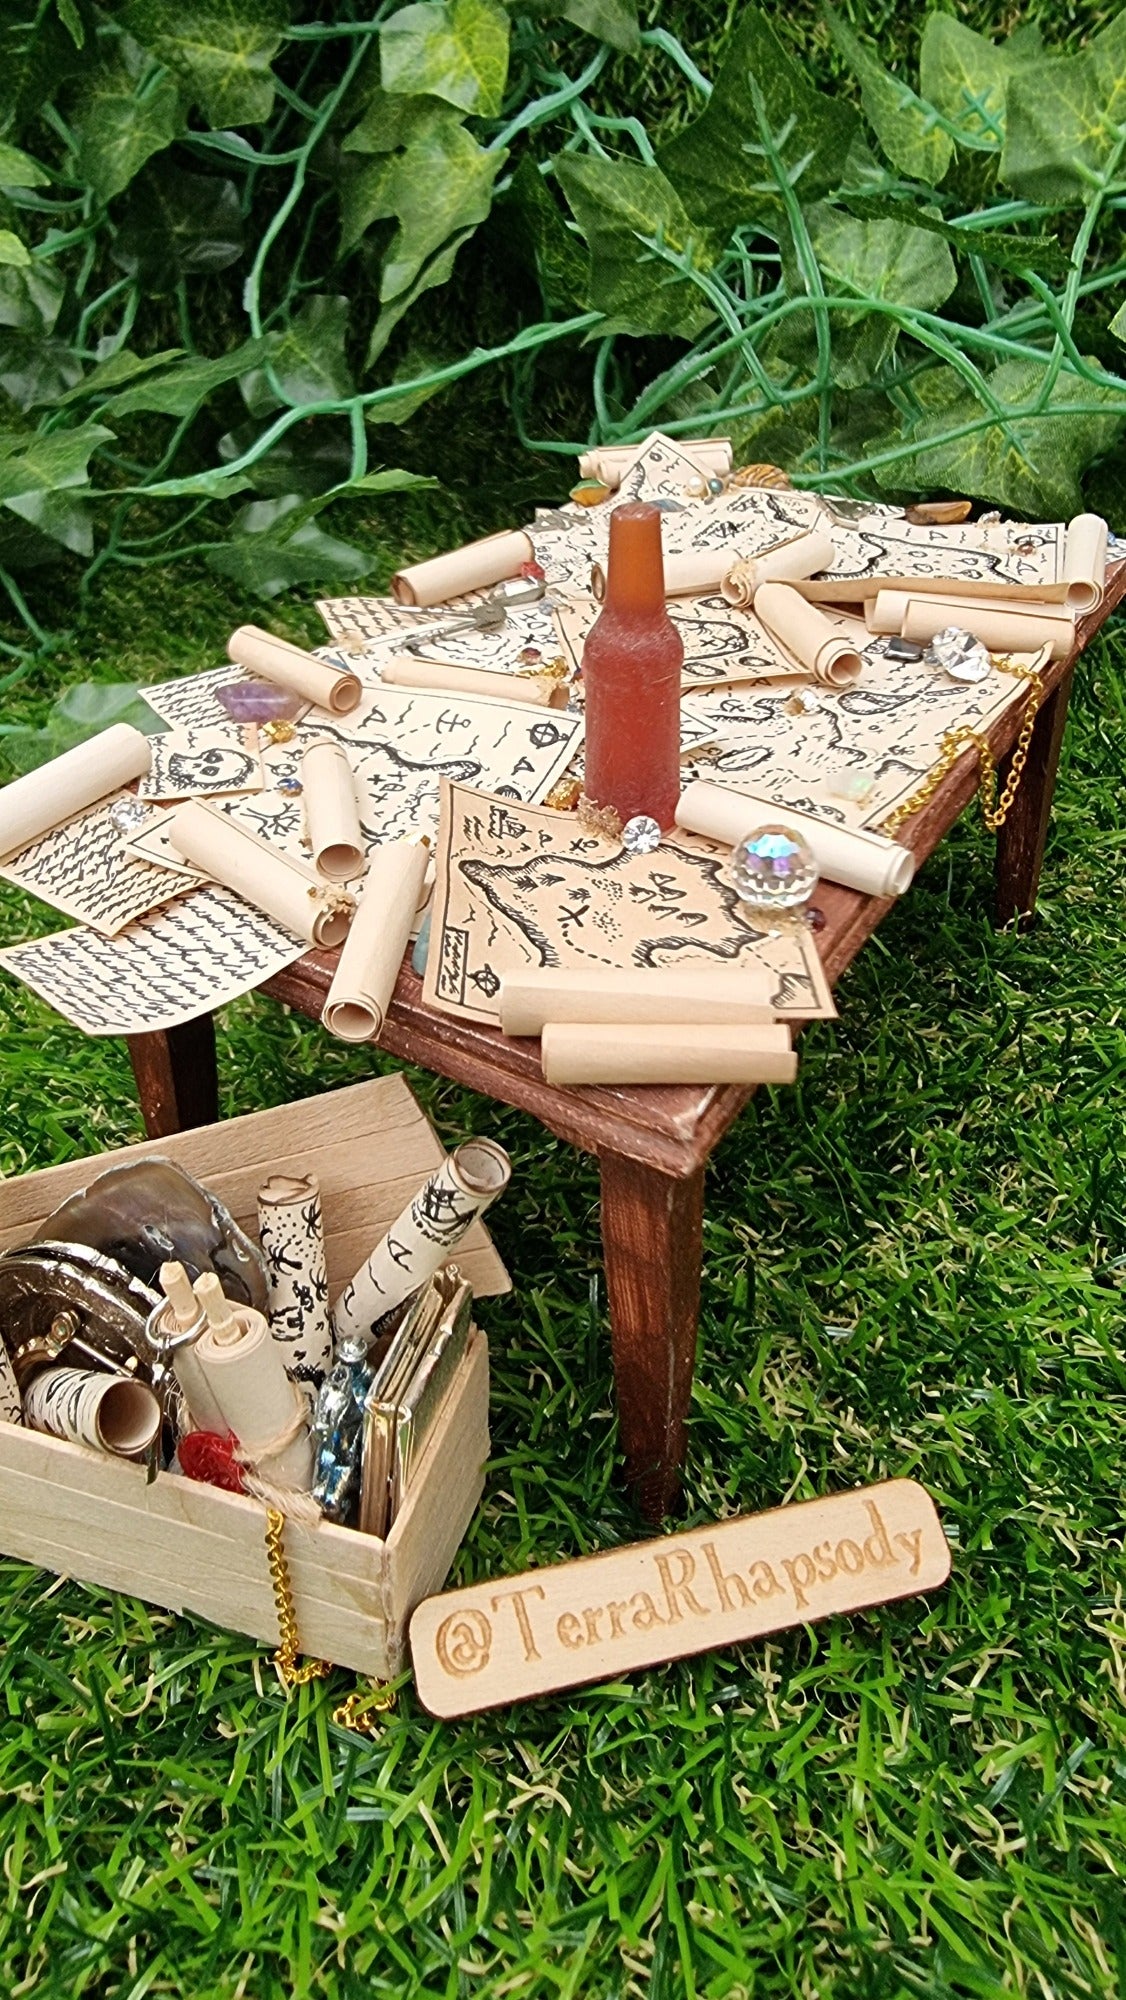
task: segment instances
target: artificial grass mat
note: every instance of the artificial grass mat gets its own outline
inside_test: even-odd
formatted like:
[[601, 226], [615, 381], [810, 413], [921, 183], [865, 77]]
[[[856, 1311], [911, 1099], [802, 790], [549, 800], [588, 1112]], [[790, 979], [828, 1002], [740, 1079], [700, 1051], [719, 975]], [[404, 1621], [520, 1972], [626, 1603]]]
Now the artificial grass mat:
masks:
[[[265, 1654], [246, 1641], [11, 1562], [0, 1563], [6, 1726], [0, 1734], [0, 1845], [6, 1861], [0, 1973], [6, 1995], [273, 2000], [380, 1995], [679, 2000], [679, 1996], [1113, 1996], [1126, 1987], [1122, 1495], [1126, 1418], [1121, 1326], [1126, 1237], [1122, 1163], [1124, 649], [1097, 643], [1080, 666], [1037, 929], [1026, 939], [989, 928], [990, 841], [967, 815], [840, 987], [841, 1022], [807, 1032], [796, 1089], [761, 1093], [715, 1154], [708, 1186], [703, 1313], [682, 1519], [693, 1524], [896, 1474], [916, 1476], [935, 1494], [955, 1555], [944, 1592], [452, 1726], [428, 1720], [407, 1685], [373, 1741], [334, 1728], [330, 1712], [354, 1683], [344, 1672], [284, 1699]], [[479, 1311], [491, 1339], [493, 1452], [486, 1490], [454, 1574], [481, 1579], [635, 1538], [617, 1457], [593, 1167], [523, 1117], [414, 1071], [410, 1076], [445, 1138], [490, 1131], [515, 1153], [513, 1188], [490, 1220], [517, 1291]], [[3, 1168], [14, 1173], [141, 1136], [123, 1044], [82, 1039], [22, 988], [2, 980]], [[12, 700], [8, 718], [34, 720], [64, 681], [206, 666], [243, 607], [191, 572], [105, 582], [66, 649]], [[251, 998], [221, 1017], [222, 1108], [227, 1115], [356, 1080], [384, 1061]], [[390, 544], [435, 545], [457, 528], [444, 496], [402, 502], [367, 533], [386, 573]], [[5, 942], [60, 920], [9, 891], [1, 909]], [[317, 629], [310, 611], [286, 602], [265, 615], [298, 635]]]

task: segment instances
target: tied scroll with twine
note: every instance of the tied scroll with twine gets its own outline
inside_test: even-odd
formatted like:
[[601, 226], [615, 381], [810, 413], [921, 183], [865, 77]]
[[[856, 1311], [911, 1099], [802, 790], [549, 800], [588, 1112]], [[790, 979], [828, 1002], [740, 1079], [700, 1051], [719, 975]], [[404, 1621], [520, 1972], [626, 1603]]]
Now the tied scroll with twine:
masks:
[[410, 1622], [410, 1641], [418, 1694], [433, 1715], [448, 1719], [640, 1668], [939, 1588], [950, 1575], [950, 1553], [932, 1499], [912, 1480], [893, 1480], [443, 1594], [420, 1603]]

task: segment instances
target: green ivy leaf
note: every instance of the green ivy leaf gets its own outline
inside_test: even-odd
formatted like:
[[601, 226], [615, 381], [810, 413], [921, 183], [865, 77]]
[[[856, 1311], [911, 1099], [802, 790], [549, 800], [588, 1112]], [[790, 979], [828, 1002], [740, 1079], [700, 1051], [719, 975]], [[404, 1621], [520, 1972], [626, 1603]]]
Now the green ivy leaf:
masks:
[[952, 138], [936, 124], [936, 110], [899, 78], [888, 73], [838, 14], [826, 5], [825, 16], [830, 36], [860, 85], [863, 108], [882, 149], [891, 163], [907, 176], [938, 186], [950, 166], [954, 151]]
[[963, 133], [968, 144], [999, 153], [1004, 139], [1008, 82], [1017, 69], [1040, 60], [1039, 41], [1009, 40], [998, 45], [948, 14], [933, 11], [926, 19], [920, 49], [920, 92]]
[[395, 329], [424, 292], [447, 283], [451, 277], [458, 252], [475, 232], [471, 226], [453, 238], [424, 267], [409, 290], [401, 294], [381, 311], [371, 335], [366, 360], [367, 369], [371, 369], [384, 351]]
[[478, 225], [489, 214], [494, 183], [508, 156], [506, 150], [486, 151], [456, 122], [448, 122], [413, 140], [401, 154], [393, 156], [382, 200], [382, 214], [397, 217], [399, 226], [384, 259], [379, 292], [382, 303], [393, 302], [411, 287], [429, 257], [454, 234]]
[[390, 93], [436, 96], [468, 113], [492, 118], [501, 112], [508, 67], [509, 19], [499, 0], [420, 0], [389, 17], [380, 30], [382, 87]]
[[[898, 219], [894, 221], [861, 221], [825, 203], [807, 210], [806, 221], [827, 293], [857, 296], [856, 311], [833, 308], [833, 378], [835, 386], [848, 390], [864, 387], [878, 375], [894, 349], [900, 330], [894, 318], [868, 312], [868, 299], [934, 312], [951, 295], [957, 283], [957, 270], [943, 241]], [[782, 347], [792, 355], [795, 341], [808, 341], [810, 369], [815, 361], [815, 323], [812, 314], [801, 312], [787, 322]], [[792, 249], [787, 245], [782, 252], [787, 292], [798, 297], [805, 291]]]
[[[396, 173], [404, 152], [397, 146], [386, 150], [365, 142], [364, 151], [370, 156], [360, 161], [347, 163], [339, 184], [341, 212], [341, 254], [346, 254], [355, 247], [374, 222], [391, 219], [398, 213], [387, 192], [397, 186]], [[419, 99], [386, 100], [403, 106], [401, 114], [392, 121], [392, 128], [402, 135], [404, 147], [432, 136], [448, 134], [461, 127], [463, 115], [437, 100]]]
[[60, 406], [65, 406], [98, 394], [107, 393], [138, 376], [156, 371], [181, 358], [183, 350], [175, 348], [161, 351], [151, 356], [142, 357], [124, 348], [98, 364], [59, 399]]
[[885, 196], [864, 196], [842, 195], [837, 199], [851, 213], [863, 219], [909, 220], [911, 226], [939, 236], [961, 255], [978, 255], [987, 263], [1016, 274], [1030, 269], [1046, 277], [1059, 277], [1066, 274], [1070, 264], [1055, 235], [1032, 234], [1023, 236], [998, 230], [974, 229], [954, 224], [904, 201]]
[[1110, 172], [1118, 185], [1126, 185], [1126, 19], [1124, 10], [1077, 55], [1041, 61], [1021, 69], [1009, 83], [1006, 139], [1000, 169], [1001, 178], [1020, 198], [1054, 207], [1084, 205]]
[[[345, 351], [350, 301], [342, 295], [313, 294], [307, 298], [287, 328], [281, 333], [269, 358], [269, 374], [263, 369], [250, 370], [239, 383], [250, 415], [260, 417], [279, 407], [283, 399], [292, 405], [347, 399], [356, 389]], [[280, 400], [270, 381], [271, 374], [283, 393]]]
[[185, 128], [178, 84], [126, 40], [119, 47], [119, 59], [96, 69], [85, 94], [76, 123], [77, 147], [75, 170], [79, 178], [89, 184], [100, 202], [107, 202], [126, 188], [146, 161], [172, 143]]
[[4, 507], [49, 540], [72, 553], [88, 559], [93, 553], [93, 514], [88, 504], [71, 496], [63, 489], [30, 492], [4, 500]]
[[81, 50], [85, 45], [85, 27], [75, 0], [55, 0], [56, 10], [60, 21], [66, 29], [76, 49]]
[[28, 265], [0, 267], [0, 326], [17, 326], [47, 334], [52, 331], [59, 316], [65, 295], [65, 281], [54, 266], [40, 259], [31, 259]]
[[353, 546], [326, 533], [309, 514], [318, 506], [292, 494], [273, 500], [253, 503], [240, 514], [235, 533], [223, 546], [207, 551], [206, 560], [210, 567], [253, 594], [269, 598], [298, 585], [357, 579], [371, 571], [375, 559]]
[[56, 431], [47, 435], [22, 432], [0, 432], [0, 500], [8, 502], [28, 494], [87, 485], [89, 459], [100, 444], [113, 441], [114, 433], [98, 423], [86, 423], [69, 430]]
[[691, 221], [673, 185], [659, 169], [634, 162], [564, 154], [556, 160], [555, 171], [590, 249], [589, 303], [633, 334], [676, 333], [692, 339], [714, 316], [714, 309], [690, 280], [665, 263], [644, 239], [660, 243], [704, 273], [717, 261], [714, 245]]
[[370, 96], [362, 117], [344, 139], [341, 151], [346, 154], [386, 155], [403, 146], [430, 122], [450, 116], [449, 111], [441, 103], [389, 93], [377, 86]]
[[856, 293], [859, 299], [872, 298], [934, 312], [953, 293], [958, 277], [949, 249], [939, 238], [898, 219], [894, 221], [858, 220], [828, 205], [821, 205], [810, 211], [807, 217], [811, 239], [829, 289]]
[[0, 188], [30, 188], [48, 184], [50, 177], [28, 154], [11, 145], [0, 143]]
[[[940, 488], [977, 497], [1034, 519], [1068, 519], [1083, 507], [1078, 474], [1113, 445], [1126, 427], [1126, 393], [1086, 382], [1066, 369], [1060, 372], [1041, 415], [1015, 414], [1036, 401], [1045, 385], [1046, 367], [1031, 360], [1006, 360], [986, 378], [988, 390], [1007, 414], [1004, 423], [991, 419], [984, 405], [953, 369], [943, 365], [918, 379], [914, 387], [922, 411], [902, 434], [917, 445], [912, 457], [876, 473], [884, 487], [928, 492]], [[963, 425], [980, 424], [972, 433], [943, 443], [927, 442]]]
[[418, 474], [399, 468], [383, 468], [340, 483], [326, 497], [330, 499], [345, 498], [355, 495], [376, 494], [439, 488], [441, 483], [436, 477]]
[[504, 241], [510, 242], [519, 257], [536, 272], [546, 311], [572, 313], [586, 301], [589, 279], [589, 258], [582, 240], [567, 225], [564, 216], [545, 179], [528, 153], [523, 153], [515, 169], [504, 204], [506, 221], [512, 220], [516, 228], [504, 232]]
[[220, 128], [263, 123], [272, 113], [275, 90], [271, 66], [289, 19], [289, 0], [131, 0], [123, 18], [128, 31], [159, 60], [183, 78], [191, 97], [211, 125]]
[[783, 225], [784, 212], [776, 180], [763, 152], [756, 92], [786, 171], [803, 205], [836, 188], [858, 122], [850, 105], [814, 90], [755, 5], [743, 8], [704, 114], [660, 149], [658, 161], [691, 216], [725, 242], [734, 226], [756, 219], [777, 229]]
[[636, 54], [640, 47], [640, 29], [636, 0], [562, 0], [536, 0], [530, 10], [536, 18], [545, 19], [559, 18], [567, 21], [594, 37], [625, 53]]
[[[4, 78], [0, 96], [0, 131], [17, 136], [33, 122], [42, 105], [77, 73], [90, 68], [90, 56], [82, 54], [56, 13], [38, 5], [8, 5], [0, 10], [0, 77]], [[84, 0], [80, 13], [87, 16], [91, 30], [94, 24], [88, 0]]]
[[146, 292], [157, 297], [173, 291], [184, 278], [194, 273], [222, 271], [239, 260], [244, 250], [244, 228], [238, 191], [234, 182], [216, 176], [187, 173], [166, 159], [159, 159], [128, 190], [113, 245], [113, 259], [123, 270], [138, 277]]
[[1126, 344], [1126, 302], [1113, 317], [1109, 324], [1109, 331]]
[[246, 342], [222, 357], [211, 360], [194, 358], [154, 377], [140, 381], [111, 398], [104, 407], [105, 413], [120, 416], [147, 413], [160, 414], [182, 419], [191, 415], [220, 387], [262, 365], [273, 350], [277, 336], [265, 336]]
[[81, 376], [81, 363], [68, 342], [54, 338], [44, 338], [40, 332], [17, 328], [0, 331], [0, 386], [20, 410], [58, 402]]
[[31, 266], [32, 260], [29, 252], [18, 236], [8, 229], [0, 229], [0, 264], [26, 269]]

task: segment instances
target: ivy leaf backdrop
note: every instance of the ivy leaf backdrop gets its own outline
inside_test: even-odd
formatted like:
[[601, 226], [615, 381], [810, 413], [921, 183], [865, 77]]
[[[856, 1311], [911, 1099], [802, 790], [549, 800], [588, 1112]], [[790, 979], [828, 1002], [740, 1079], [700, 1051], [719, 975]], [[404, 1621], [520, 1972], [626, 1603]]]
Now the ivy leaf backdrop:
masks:
[[[189, 551], [255, 594], [361, 579], [371, 560], [348, 539], [348, 501], [408, 488], [443, 470], [417, 444], [434, 398], [455, 431], [459, 382], [492, 369], [523, 443], [556, 454], [648, 432], [732, 432], [740, 457], [780, 458], [800, 484], [878, 496], [948, 490], [1032, 516], [1065, 514], [1115, 491], [1114, 453], [1126, 424], [1126, 11], [1067, 54], [1029, 25], [994, 43], [942, 10], [924, 20], [917, 77], [891, 74], [842, 13], [826, 10], [823, 26], [845, 81], [824, 91], [757, 6], [736, 7], [709, 76], [666, 28], [640, 19], [635, 0], [429, 0], [365, 7], [360, 0], [29, 0], [0, 30], [0, 567], [8, 653], [25, 660], [75, 579], [84, 590], [107, 564], [173, 563]], [[494, 272], [482, 342], [471, 272]], [[652, 132], [633, 111], [658, 104]]]

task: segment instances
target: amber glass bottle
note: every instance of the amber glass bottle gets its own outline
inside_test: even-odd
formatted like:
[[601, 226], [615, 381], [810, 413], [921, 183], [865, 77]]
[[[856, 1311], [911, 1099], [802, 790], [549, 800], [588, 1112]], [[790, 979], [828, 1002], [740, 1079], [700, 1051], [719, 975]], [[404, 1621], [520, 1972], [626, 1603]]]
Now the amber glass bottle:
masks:
[[585, 794], [595, 805], [615, 809], [623, 824], [638, 815], [652, 816], [663, 830], [672, 826], [680, 788], [680, 703], [683, 644], [666, 610], [661, 539], [661, 511], [651, 504], [635, 503], [617, 506], [610, 515], [610, 540], [605, 604], [585, 643], [582, 662], [585, 693]]

